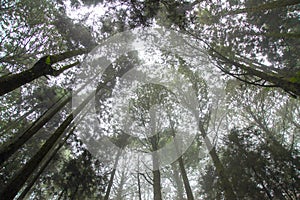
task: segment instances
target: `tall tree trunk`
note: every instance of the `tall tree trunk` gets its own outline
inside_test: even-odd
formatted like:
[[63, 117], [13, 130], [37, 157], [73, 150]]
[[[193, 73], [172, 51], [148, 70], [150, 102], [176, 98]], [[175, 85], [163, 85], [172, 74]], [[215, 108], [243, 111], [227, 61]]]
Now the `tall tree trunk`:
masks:
[[[187, 175], [184, 165], [183, 159], [181, 155], [177, 160], [179, 164], [179, 167], [183, 181], [187, 197], [188, 200], [194, 200], [194, 198], [190, 185]], [[168, 116], [171, 126], [172, 132], [172, 136], [175, 142], [174, 144], [177, 155], [179, 155], [178, 146], [178, 144], [176, 140], [175, 139], [176, 134], [174, 126], [174, 122], [172, 121], [170, 116]]]
[[[208, 137], [206, 137], [207, 135], [202, 122], [199, 119], [198, 123], [198, 127], [201, 135], [205, 143], [207, 148], [209, 151], [210, 156], [212, 159], [213, 163], [220, 178], [222, 186], [224, 191], [225, 197], [228, 200], [233, 200], [237, 199], [237, 198], [234, 192], [232, 185], [227, 176], [224, 167], [219, 158], [214, 147], [212, 145]], [[181, 64], [179, 67], [180, 73], [181, 73], [189, 79], [193, 85], [194, 91], [195, 89], [196, 96], [198, 96], [197, 92], [202, 91], [200, 87], [204, 87], [197, 84], [199, 84], [198, 80], [202, 80], [197, 78], [198, 75], [191, 71], [187, 65]], [[197, 119], [199, 118], [199, 114], [195, 112], [195, 118]], [[208, 115], [206, 119], [209, 119]], [[199, 113], [201, 108], [197, 108], [200, 110]]]
[[0, 165], [2, 164], [13, 154], [26, 142], [36, 133], [51, 119], [54, 115], [70, 101], [72, 96], [71, 95], [67, 95], [61, 99], [52, 107], [48, 110], [39, 118], [26, 130], [21, 133], [16, 134], [19, 135], [3, 145], [0, 149]]
[[[246, 72], [250, 75], [255, 76], [261, 79], [274, 84], [274, 87], [279, 87], [297, 96], [300, 96], [300, 70], [299, 70], [292, 75], [293, 76], [277, 73], [271, 72], [271, 71], [267, 73], [268, 72], [261, 71], [251, 66], [247, 66], [243, 64], [237, 62], [233, 60], [228, 58], [213, 48], [211, 46], [211, 55], [216, 58], [220, 60], [222, 64], [231, 65], [236, 67]], [[220, 66], [217, 66], [225, 73], [231, 75], [229, 71]], [[239, 77], [234, 77], [237, 78]]]
[[209, 153], [212, 159], [213, 163], [220, 178], [222, 186], [224, 191], [225, 197], [228, 200], [233, 200], [237, 199], [236, 195], [235, 194], [231, 183], [225, 171], [224, 167], [219, 158], [216, 152], [215, 147], [213, 147], [210, 141], [206, 136], [206, 132], [202, 124], [200, 122], [199, 124], [199, 129], [207, 147], [209, 151]]
[[109, 196], [113, 185], [113, 182], [116, 170], [120, 156], [122, 152], [122, 149], [119, 149], [116, 156], [115, 163], [114, 162], [113, 170], [112, 170], [109, 182], [106, 192], [104, 199], [105, 200], [109, 200]]
[[184, 165], [183, 160], [181, 155], [178, 160], [179, 164], [180, 170], [182, 177], [185, 189], [187, 195], [187, 199], [190, 200], [194, 200], [194, 198], [190, 185], [187, 175]]
[[154, 200], [162, 200], [161, 191], [161, 180], [159, 168], [159, 159], [156, 151], [158, 150], [158, 139], [157, 135], [155, 135], [150, 138], [152, 147], [152, 161], [154, 170], [152, 171], [153, 173], [153, 184]]
[[71, 113], [57, 129], [43, 145], [37, 153], [26, 163], [24, 167], [23, 167], [12, 177], [4, 188], [0, 193], [0, 196], [5, 199], [8, 200], [14, 199], [14, 198], [32, 173], [35, 171], [49, 151], [57, 142], [62, 136], [65, 131], [66, 128], [70, 125], [72, 121], [81, 111], [88, 103], [94, 96], [93, 92]]
[[0, 135], [1, 135], [10, 130], [13, 128], [15, 128], [17, 124], [18, 125], [20, 123], [27, 117], [36, 110], [34, 109], [32, 109], [21, 116], [15, 121], [14, 121], [11, 123], [6, 124], [4, 127], [0, 128]]
[[61, 200], [61, 199], [65, 193], [65, 190], [62, 190], [59, 195], [58, 199], [56, 200]]
[[123, 188], [126, 181], [125, 180], [126, 177], [125, 170], [123, 170], [122, 173], [120, 180], [120, 181], [117, 191], [116, 196], [116, 200], [120, 200], [124, 199], [122, 198], [123, 194], [123, 189], [125, 188]]
[[68, 138], [72, 135], [75, 128], [75, 126], [64, 139], [64, 140], [59, 143], [59, 146], [55, 149], [53, 151], [42, 165], [38, 171], [33, 177], [30, 181], [26, 186], [26, 187], [22, 192], [20, 196], [19, 195], [18, 200], [20, 200], [24, 199], [27, 194], [30, 190], [39, 177], [43, 172], [52, 160], [56, 155], [57, 153], [65, 143]]
[[177, 167], [176, 162], [172, 163], [171, 165], [173, 173], [174, 180], [176, 184], [177, 190], [177, 200], [181, 200], [185, 199], [183, 197], [183, 185], [181, 180], [180, 179], [179, 173]]
[[152, 157], [153, 171], [152, 170], [153, 176], [153, 192], [154, 200], [162, 200], [161, 189], [161, 178], [159, 168], [159, 158], [157, 153], [158, 147], [159, 137], [156, 132], [156, 113], [154, 112], [150, 112], [151, 134], [150, 140], [152, 153]]
[[77, 62], [73, 64], [69, 65], [68, 65], [63, 68], [59, 70], [56, 70], [52, 68], [52, 64], [54, 64], [60, 61], [79, 55], [87, 53], [87, 51], [83, 49], [77, 49], [79, 50], [75, 50], [62, 53], [53, 55], [48, 55], [43, 57], [38, 61], [35, 63], [33, 67], [29, 69], [17, 74], [13, 74], [2, 77], [0, 77], [0, 96], [1, 96], [9, 92], [14, 90], [19, 87], [28, 83], [42, 76], [50, 75], [53, 76], [57, 76], [65, 70], [70, 68], [71, 67], [76, 65], [80, 63]]
[[[18, 133], [16, 137], [4, 144], [0, 149], [0, 166], [13, 154], [26, 142], [42, 128], [53, 116], [69, 102], [70, 102], [72, 98], [72, 97], [71, 93], [62, 98], [57, 102], [41, 116], [28, 128], [20, 133]], [[86, 83], [75, 92], [73, 94], [76, 94], [83, 90], [82, 89], [88, 85], [88, 83]], [[96, 74], [94, 78], [98, 76], [98, 74]]]
[[139, 200], [142, 200], [141, 189], [140, 175], [138, 172], [137, 174], [138, 188], [138, 194]]
[[251, 13], [262, 12], [262, 11], [274, 9], [281, 8], [285, 7], [290, 6], [296, 5], [300, 3], [299, 0], [276, 0], [278, 1], [273, 1], [262, 4], [252, 7], [245, 8], [231, 11], [224, 13], [223, 12], [223, 16], [230, 15], [232, 15], [244, 13]]
[[160, 175], [160, 171], [158, 170], [154, 170], [153, 173], [153, 184], [154, 196], [154, 200], [162, 200], [161, 191], [161, 183], [160, 179], [161, 179]]

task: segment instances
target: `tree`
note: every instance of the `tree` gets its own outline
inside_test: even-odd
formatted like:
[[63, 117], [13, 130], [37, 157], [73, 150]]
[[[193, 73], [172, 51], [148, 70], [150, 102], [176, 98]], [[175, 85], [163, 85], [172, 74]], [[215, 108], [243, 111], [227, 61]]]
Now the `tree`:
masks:
[[0, 95], [3, 95], [13, 90], [42, 76], [50, 75], [53, 76], [57, 76], [66, 70], [70, 68], [79, 64], [78, 62], [65, 66], [62, 68], [58, 70], [52, 69], [52, 65], [60, 61], [79, 55], [86, 53], [87, 53], [86, 50], [81, 49], [62, 53], [61, 54], [49, 55], [43, 57], [37, 62], [34, 65], [31, 69], [21, 72], [22, 73], [8, 75], [0, 78], [0, 85], [1, 83], [0, 91]]

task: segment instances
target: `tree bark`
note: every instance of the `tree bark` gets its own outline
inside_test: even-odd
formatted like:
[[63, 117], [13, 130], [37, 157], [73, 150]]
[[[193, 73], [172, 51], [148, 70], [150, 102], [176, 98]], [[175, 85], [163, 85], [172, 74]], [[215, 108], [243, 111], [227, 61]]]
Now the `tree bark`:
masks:
[[180, 170], [182, 177], [185, 189], [187, 195], [187, 199], [190, 200], [194, 200], [194, 198], [190, 185], [187, 175], [184, 165], [183, 160], [181, 155], [178, 160], [179, 164]]
[[[49, 109], [39, 118], [27, 129], [17, 134], [18, 136], [9, 141], [3, 145], [0, 149], [0, 166], [13, 154], [26, 142], [44, 126], [51, 118], [71, 100], [72, 96], [71, 94], [68, 94], [57, 102], [54, 106]], [[82, 90], [88, 83], [86, 83], [80, 88], [75, 92], [72, 94], [76, 94]], [[98, 76], [98, 74], [96, 74], [94, 78]]]
[[269, 2], [253, 7], [245, 8], [231, 11], [224, 13], [225, 17], [227, 15], [232, 15], [244, 13], [252, 13], [261, 12], [267, 10], [275, 9], [277, 8], [281, 8], [289, 6], [291, 6], [299, 4], [299, 0], [287, 0], [281, 1], [283, 0], [276, 0], [278, 1], [273, 1]]
[[158, 150], [158, 139], [157, 135], [155, 135], [150, 138], [150, 139], [152, 147], [152, 161], [154, 170], [152, 171], [153, 173], [153, 186], [154, 200], [162, 200], [161, 191], [161, 178], [159, 168], [159, 161], [158, 156], [156, 151]]
[[94, 96], [93, 92], [71, 113], [57, 129], [43, 145], [37, 153], [15, 174], [0, 193], [0, 196], [4, 199], [9, 200], [14, 199], [18, 192], [22, 187], [29, 177], [37, 168], [43, 159], [47, 154], [50, 150], [57, 142], [62, 136], [66, 128], [70, 125], [72, 121], [81, 111], [88, 103]]
[[113, 170], [112, 170], [108, 186], [106, 192], [104, 199], [105, 200], [109, 200], [110, 190], [111, 192], [112, 187], [115, 174], [117, 165], [118, 165], [119, 158], [122, 152], [122, 151], [120, 148], [117, 153], [117, 154], [114, 165]]
[[25, 198], [25, 197], [32, 187], [39, 177], [43, 172], [52, 160], [56, 155], [57, 153], [65, 143], [68, 138], [72, 135], [75, 128], [75, 126], [64, 139], [60, 142], [58, 146], [51, 154], [42, 165], [38, 171], [26, 186], [26, 187], [22, 192], [20, 196], [19, 196], [17, 200], [21, 200]]
[[57, 76], [65, 70], [78, 64], [78, 62], [75, 63], [67, 66], [59, 70], [56, 70], [52, 68], [52, 64], [54, 64], [58, 62], [75, 56], [80, 55], [87, 53], [88, 53], [86, 50], [82, 49], [77, 49], [79, 50], [75, 50], [62, 53], [53, 55], [48, 55], [43, 57], [38, 61], [35, 63], [33, 67], [20, 73], [16, 74], [12, 74], [2, 77], [0, 77], [0, 96], [1, 96], [14, 90], [20, 87], [21, 86], [31, 82], [36, 79], [42, 76], [50, 75], [53, 76]]
[[199, 129], [201, 133], [202, 138], [203, 138], [208, 149], [214, 165], [219, 176], [221, 181], [221, 185], [222, 185], [224, 191], [225, 199], [229, 200], [233, 200], [237, 199], [237, 198], [234, 192], [231, 182], [230, 182], [228, 177], [226, 174], [224, 167], [219, 158], [216, 152], [215, 147], [213, 147], [210, 141], [206, 136], [206, 132], [204, 129], [203, 125], [200, 123], [199, 124]]
[[142, 200], [141, 189], [140, 176], [139, 178], [140, 174], [138, 172], [137, 174], [138, 188], [138, 194], [139, 200]]
[[36, 133], [62, 108], [70, 101], [72, 96], [71, 95], [67, 95], [61, 99], [52, 107], [48, 110], [38, 119], [26, 130], [21, 133], [18, 134], [18, 136], [9, 141], [3, 145], [0, 149], [0, 166], [26, 142]]
[[177, 163], [175, 162], [171, 164], [172, 169], [173, 173], [174, 180], [176, 184], [177, 190], [177, 200], [181, 200], [185, 199], [183, 197], [183, 185], [180, 179], [178, 170], [176, 165]]
[[[183, 182], [187, 197], [188, 200], [194, 200], [194, 198], [190, 185], [187, 175], [184, 165], [183, 159], [181, 155], [177, 160], [179, 164], [179, 167]], [[172, 133], [175, 143], [174, 143], [177, 156], [179, 153], [178, 148], [178, 144], [176, 140], [175, 141], [175, 137], [174, 122], [173, 124], [170, 118], [169, 119], [171, 125]]]
[[[217, 51], [211, 47], [212, 54], [211, 55], [216, 58], [221, 60], [222, 64], [231, 65], [232, 65], [244, 71], [249, 75], [255, 76], [270, 83], [274, 83], [274, 87], [279, 87], [297, 96], [300, 96], [300, 70], [294, 73], [292, 77], [285, 74], [275, 73], [270, 71], [269, 73], [256, 69], [253, 67], [247, 66], [243, 64], [237, 62], [233, 60], [228, 58]], [[219, 67], [223, 72], [228, 74], [231, 75], [228, 71], [221, 67]]]

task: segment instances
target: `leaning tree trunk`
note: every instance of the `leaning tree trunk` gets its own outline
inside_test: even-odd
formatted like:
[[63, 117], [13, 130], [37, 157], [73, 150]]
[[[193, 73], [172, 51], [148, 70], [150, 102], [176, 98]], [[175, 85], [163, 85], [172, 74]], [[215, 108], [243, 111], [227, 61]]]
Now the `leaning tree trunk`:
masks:
[[[212, 145], [208, 137], [205, 136], [207, 136], [202, 122], [199, 119], [198, 123], [198, 127], [201, 135], [208, 149], [210, 150], [209, 153], [215, 167], [220, 178], [221, 182], [224, 192], [225, 198], [228, 200], [233, 200], [237, 199], [237, 198], [234, 192], [231, 182], [230, 182], [228, 177], [226, 174], [224, 167], [219, 158], [214, 147]], [[180, 72], [190, 80], [192, 84], [196, 94], [197, 97], [200, 90], [201, 92], [201, 87], [204, 87], [200, 85], [199, 86], [199, 81], [201, 81], [201, 79], [183, 63], [179, 66], [179, 68]], [[198, 119], [199, 114], [196, 111], [195, 116], [195, 118]], [[201, 112], [201, 108], [197, 108], [200, 110]]]
[[109, 200], [109, 196], [112, 188], [114, 178], [116, 170], [116, 168], [118, 164], [119, 159], [122, 152], [122, 151], [120, 148], [117, 153], [113, 169], [111, 173], [111, 174], [108, 186], [106, 192], [104, 199], [105, 200]]
[[[184, 165], [183, 159], [181, 155], [177, 160], [179, 164], [179, 167], [183, 182], [187, 197], [188, 200], [194, 200], [194, 198], [190, 185], [187, 175]], [[172, 137], [174, 138], [175, 144], [174, 142], [175, 148], [177, 155], [179, 154], [178, 148], [178, 144], [176, 140], [175, 141], [175, 136], [174, 123], [172, 122], [170, 116], [169, 119], [171, 125], [172, 133]]]
[[37, 173], [32, 177], [30, 181], [26, 186], [26, 187], [22, 192], [18, 198], [17, 200], [21, 200], [25, 198], [25, 197], [32, 187], [39, 177], [43, 172], [56, 155], [57, 153], [65, 143], [68, 138], [73, 134], [75, 127], [74, 127], [64, 139], [59, 143], [58, 147], [54, 149], [46, 160], [42, 165]]
[[[248, 74], [259, 78], [270, 83], [274, 84], [274, 87], [279, 87], [292, 94], [298, 96], [300, 96], [300, 70], [291, 75], [286, 75], [269, 71], [270, 72], [265, 72], [257, 69], [251, 66], [247, 66], [236, 61], [232, 59], [230, 59], [223, 55], [219, 52], [211, 47], [211, 55], [222, 63], [228, 65], [234, 66], [241, 70], [245, 71]], [[224, 73], [231, 74], [223, 68], [219, 67]]]
[[283, 0], [276, 0], [278, 1], [273, 1], [265, 3], [252, 7], [245, 8], [231, 11], [224, 13], [225, 17], [227, 15], [231, 15], [245, 13], [253, 13], [262, 12], [268, 10], [274, 9], [281, 8], [289, 6], [291, 6], [299, 4], [299, 0], [287, 0], [281, 1]]
[[79, 50], [75, 50], [62, 53], [53, 55], [48, 55], [43, 57], [38, 61], [35, 63], [33, 67], [29, 69], [17, 74], [13, 74], [2, 77], [0, 77], [0, 96], [1, 96], [11, 91], [12, 91], [21, 86], [31, 82], [36, 79], [42, 76], [50, 75], [53, 76], [57, 76], [63, 72], [63, 71], [72, 67], [80, 63], [76, 62], [73, 64], [68, 65], [64, 67], [59, 70], [52, 69], [52, 65], [58, 62], [75, 56], [80, 55], [87, 53], [87, 51], [83, 49], [77, 49]]
[[23, 167], [9, 180], [7, 184], [4, 188], [0, 193], [1, 197], [6, 200], [10, 200], [14, 199], [18, 192], [23, 186], [29, 177], [37, 168], [40, 164], [43, 159], [53, 147], [62, 136], [66, 129], [71, 123], [73, 120], [81, 111], [88, 103], [94, 96], [93, 92], [71, 113], [57, 129], [43, 145], [37, 153], [26, 163], [24, 167]]
[[17, 134], [17, 137], [14, 138], [3, 145], [0, 149], [0, 165], [2, 164], [13, 154], [25, 143], [43, 127], [54, 115], [68, 103], [71, 99], [71, 95], [67, 95], [61, 99], [52, 107], [48, 110], [29, 127], [29, 128], [22, 132]]
[[205, 131], [203, 126], [200, 122], [199, 124], [199, 128], [201, 133], [202, 138], [203, 138], [208, 149], [210, 150], [209, 153], [212, 159], [213, 163], [220, 178], [221, 184], [224, 191], [225, 199], [229, 200], [233, 200], [237, 199], [236, 195], [235, 195], [231, 182], [230, 182], [223, 165], [220, 160], [218, 155], [217, 155], [215, 147], [213, 147], [210, 141], [206, 135], [206, 131]]
[[184, 165], [183, 160], [181, 155], [178, 160], [179, 164], [180, 170], [182, 177], [185, 189], [187, 195], [187, 199], [190, 200], [194, 200], [194, 198], [190, 185], [187, 175]]
[[[70, 102], [72, 98], [72, 94], [68, 94], [61, 99], [57, 102], [41, 116], [28, 128], [20, 133], [18, 133], [16, 137], [4, 144], [0, 149], [0, 166], [25, 143], [39, 131], [53, 116], [69, 102]], [[89, 84], [87, 83], [80, 88], [75, 92], [74, 91], [73, 95], [79, 93], [87, 85]], [[96, 77], [99, 75], [97, 74], [94, 76]]]

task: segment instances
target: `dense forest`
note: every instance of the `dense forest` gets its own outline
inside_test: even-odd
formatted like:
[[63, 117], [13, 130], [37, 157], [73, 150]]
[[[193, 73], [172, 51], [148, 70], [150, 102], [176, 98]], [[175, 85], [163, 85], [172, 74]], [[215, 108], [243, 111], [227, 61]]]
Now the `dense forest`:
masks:
[[0, 200], [17, 199], [68, 199], [73, 200], [92, 199], [107, 200], [112, 199], [157, 200], [168, 199], [172, 200], [221, 199], [231, 200], [258, 199], [300, 199], [300, 4], [299, 0], [70, 0], [0, 0]]

